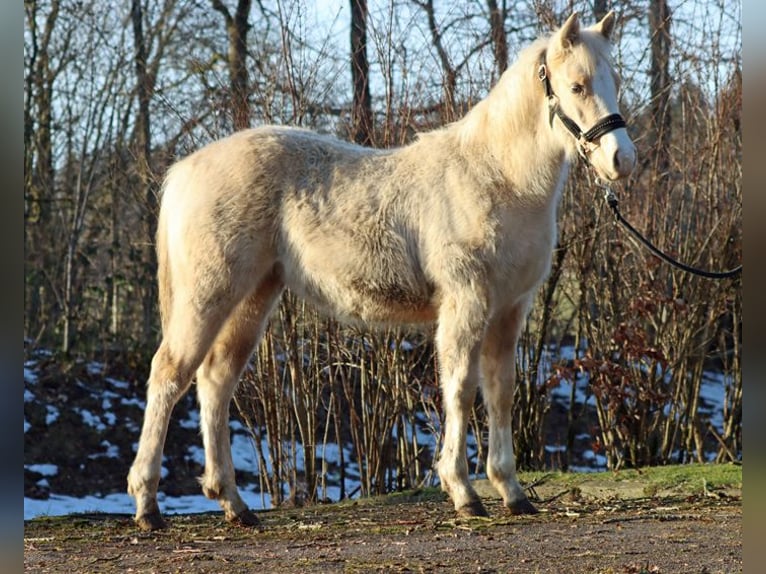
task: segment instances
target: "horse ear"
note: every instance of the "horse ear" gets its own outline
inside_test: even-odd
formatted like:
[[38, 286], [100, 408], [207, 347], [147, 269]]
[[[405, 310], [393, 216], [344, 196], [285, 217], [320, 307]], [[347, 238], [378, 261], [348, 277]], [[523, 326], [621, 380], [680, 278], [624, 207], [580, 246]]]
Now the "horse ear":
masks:
[[593, 29], [609, 40], [614, 29], [616, 21], [616, 15], [614, 11], [610, 10], [602, 19], [601, 21], [594, 25]]
[[561, 48], [565, 50], [570, 48], [579, 42], [580, 27], [577, 12], [573, 12], [558, 31], [557, 36]]

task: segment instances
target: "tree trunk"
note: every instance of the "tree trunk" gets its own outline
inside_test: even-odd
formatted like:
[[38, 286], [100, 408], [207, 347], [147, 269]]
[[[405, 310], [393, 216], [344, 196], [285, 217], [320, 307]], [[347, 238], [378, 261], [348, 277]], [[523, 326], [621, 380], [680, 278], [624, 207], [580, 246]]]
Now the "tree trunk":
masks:
[[373, 144], [373, 122], [369, 81], [369, 64], [367, 54], [367, 0], [350, 0], [351, 10], [351, 25], [350, 32], [351, 54], [351, 66], [353, 89], [352, 122], [351, 131], [353, 141], [359, 144], [368, 146]]
[[143, 12], [140, 0], [132, 0], [131, 11], [135, 50], [135, 69], [137, 84], [138, 112], [134, 137], [134, 145], [137, 171], [141, 185], [145, 188], [144, 223], [144, 233], [145, 241], [142, 250], [142, 263], [145, 274], [142, 289], [143, 324], [142, 329], [143, 341], [148, 344], [152, 341], [157, 296], [156, 277], [157, 264], [154, 246], [154, 236], [156, 228], [158, 205], [157, 197], [151, 169], [150, 110], [150, 103], [154, 81], [148, 72], [146, 43], [143, 28]]
[[444, 77], [443, 82], [443, 95], [444, 99], [442, 107], [442, 119], [443, 123], [448, 123], [454, 121], [457, 116], [455, 97], [457, 78], [457, 71], [452, 64], [442, 41], [442, 37], [436, 22], [434, 0], [427, 0], [420, 5], [426, 10], [429, 28], [432, 37], [432, 41], [437, 51], [442, 67]]
[[507, 9], [504, 0], [502, 8], [498, 6], [497, 0], [487, 0], [490, 16], [490, 27], [493, 46], [494, 57], [499, 77], [508, 68], [508, 55], [507, 38], [504, 25]]
[[52, 0], [40, 38], [37, 23], [40, 6], [36, 1], [25, 2], [25, 14], [31, 38], [30, 55], [25, 77], [24, 136], [25, 250], [33, 264], [25, 275], [26, 295], [28, 308], [25, 314], [25, 333], [44, 332], [51, 311], [45, 301], [54, 301], [56, 297], [46, 297], [47, 292], [51, 289], [50, 282], [45, 280], [45, 273], [56, 268], [59, 258], [55, 249], [57, 242], [50, 232], [52, 225], [52, 207], [54, 196], [54, 177], [52, 128], [54, 82], [59, 71], [51, 67], [50, 53], [59, 14], [59, 0]]
[[213, 8], [222, 14], [224, 18], [228, 37], [228, 66], [230, 82], [231, 98], [230, 103], [234, 129], [239, 130], [250, 128], [249, 85], [247, 66], [247, 33], [249, 29], [248, 21], [252, 3], [251, 0], [238, 0], [236, 11], [233, 17], [221, 0], [212, 0]]
[[594, 16], [597, 21], [601, 21], [608, 12], [608, 0], [594, 0], [593, 6]]
[[670, 73], [669, 69], [671, 41], [670, 31], [671, 25], [671, 14], [666, 0], [651, 0], [649, 8], [649, 22], [651, 38], [651, 55], [650, 78], [651, 100], [651, 123], [650, 134], [653, 151], [652, 155], [655, 159], [655, 169], [659, 183], [664, 182], [667, 178], [670, 166], [671, 122], [671, 107], [670, 103], [671, 89]]

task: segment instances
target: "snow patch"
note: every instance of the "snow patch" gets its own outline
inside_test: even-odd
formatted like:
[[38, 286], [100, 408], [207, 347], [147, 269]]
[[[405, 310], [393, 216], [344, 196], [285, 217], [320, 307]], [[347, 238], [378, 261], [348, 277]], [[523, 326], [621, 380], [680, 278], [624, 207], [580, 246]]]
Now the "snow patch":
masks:
[[115, 388], [123, 390], [129, 390], [130, 384], [127, 382], [115, 379], [110, 377], [105, 377], [105, 381]]
[[36, 384], [38, 380], [37, 374], [32, 370], [37, 364], [33, 361], [29, 361], [24, 364], [24, 379], [26, 383], [32, 384]]
[[74, 408], [73, 411], [78, 414], [82, 417], [83, 423], [101, 432], [106, 431], [108, 427], [102, 421], [98, 415], [95, 415], [86, 409], [78, 408]]
[[179, 421], [179, 426], [186, 429], [195, 430], [199, 428], [200, 422], [200, 415], [198, 411], [194, 410], [190, 410], [186, 419]]
[[54, 464], [31, 464], [23, 466], [25, 469], [45, 476], [56, 476], [58, 473], [58, 466]]
[[60, 414], [59, 410], [55, 407], [50, 405], [46, 405], [46, 425], [50, 426], [52, 424], [59, 418]]

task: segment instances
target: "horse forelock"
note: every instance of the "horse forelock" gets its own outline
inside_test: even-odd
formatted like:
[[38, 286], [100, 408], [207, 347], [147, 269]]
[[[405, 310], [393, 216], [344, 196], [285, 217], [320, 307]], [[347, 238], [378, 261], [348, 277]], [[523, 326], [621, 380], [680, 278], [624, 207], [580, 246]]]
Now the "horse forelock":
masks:
[[546, 39], [546, 58], [548, 63], [555, 67], [566, 63], [576, 65], [585, 73], [592, 76], [596, 73], [600, 62], [605, 62], [611, 69], [613, 65], [611, 54], [611, 42], [598, 32], [587, 28], [579, 31], [579, 41], [572, 47], [562, 48], [552, 44], [553, 35]]

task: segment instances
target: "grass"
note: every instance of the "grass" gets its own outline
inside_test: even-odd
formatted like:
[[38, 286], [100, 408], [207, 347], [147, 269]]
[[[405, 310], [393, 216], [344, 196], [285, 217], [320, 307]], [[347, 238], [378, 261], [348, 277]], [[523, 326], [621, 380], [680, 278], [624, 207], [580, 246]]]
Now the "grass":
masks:
[[635, 497], [637, 492], [644, 496], [653, 497], [662, 494], [689, 495], [707, 495], [714, 491], [737, 490], [742, 489], [742, 464], [688, 464], [651, 467], [594, 473], [530, 472], [520, 473], [521, 484], [533, 484], [539, 481], [548, 490], [567, 490], [580, 492], [586, 485], [601, 488], [605, 496], [611, 493], [619, 497]]
[[615, 481], [639, 481], [663, 490], [677, 490], [691, 494], [696, 494], [702, 491], [704, 481], [708, 489], [731, 488], [742, 488], [742, 466], [733, 464], [696, 464], [675, 465], [651, 467], [640, 469], [627, 469], [612, 473]]
[[[519, 472], [519, 479], [522, 485], [539, 484], [535, 489], [550, 494], [568, 490], [579, 491], [581, 486], [588, 485], [602, 487], [606, 493], [612, 492], [617, 497], [629, 496], [625, 487], [633, 486], [633, 490], [650, 497], [663, 493], [671, 493], [677, 495], [705, 495], [713, 491], [742, 488], [742, 464], [684, 464], [679, 465], [587, 473], [532, 471]], [[420, 502], [447, 501], [447, 496], [437, 487], [428, 487], [341, 502], [336, 505], [331, 505], [325, 510], [331, 512], [333, 507], [341, 510], [348, 505], [369, 506], [394, 505]], [[473, 482], [481, 496], [496, 497], [496, 492], [485, 478]]]

